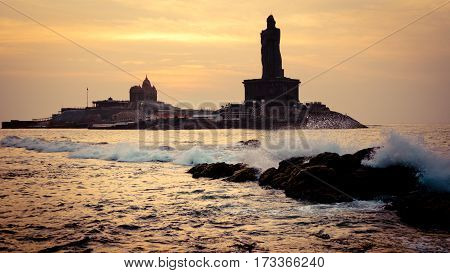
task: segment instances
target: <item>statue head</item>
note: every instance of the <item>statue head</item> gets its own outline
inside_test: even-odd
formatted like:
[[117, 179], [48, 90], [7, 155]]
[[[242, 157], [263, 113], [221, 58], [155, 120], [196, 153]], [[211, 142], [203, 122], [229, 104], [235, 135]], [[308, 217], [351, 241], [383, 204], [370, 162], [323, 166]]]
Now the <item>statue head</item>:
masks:
[[266, 22], [267, 20], [267, 26], [268, 30], [270, 28], [275, 28], [276, 21], [275, 20], [273, 16], [274, 15], [270, 15], [267, 19]]

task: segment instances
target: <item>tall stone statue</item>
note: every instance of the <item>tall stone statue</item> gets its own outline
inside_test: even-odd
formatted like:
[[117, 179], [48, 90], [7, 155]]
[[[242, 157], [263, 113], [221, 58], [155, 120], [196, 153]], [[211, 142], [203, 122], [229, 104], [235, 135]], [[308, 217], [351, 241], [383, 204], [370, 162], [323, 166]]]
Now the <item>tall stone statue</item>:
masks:
[[247, 106], [255, 107], [255, 103], [260, 103], [264, 102], [264, 107], [269, 107], [272, 105], [294, 105], [299, 103], [299, 88], [300, 80], [296, 79], [292, 79], [284, 76], [284, 71], [282, 67], [282, 59], [280, 49], [280, 29], [275, 27], [276, 22], [271, 14], [267, 19], [267, 28], [261, 32], [261, 58], [263, 69], [262, 78], [254, 79], [248, 79], [243, 81], [245, 89], [245, 102]]
[[274, 18], [271, 14], [267, 19], [267, 28], [261, 32], [261, 51], [262, 59], [263, 73], [262, 78], [265, 79], [277, 78], [284, 77], [284, 73], [282, 67], [282, 62], [280, 50], [280, 29], [275, 27], [276, 22]]

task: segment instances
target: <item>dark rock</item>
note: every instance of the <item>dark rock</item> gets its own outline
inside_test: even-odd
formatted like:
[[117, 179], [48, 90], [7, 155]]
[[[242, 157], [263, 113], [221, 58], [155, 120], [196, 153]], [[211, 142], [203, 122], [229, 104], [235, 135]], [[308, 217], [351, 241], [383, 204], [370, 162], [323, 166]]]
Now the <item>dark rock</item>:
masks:
[[209, 165], [206, 163], [201, 163], [203, 164], [198, 164], [189, 169], [187, 172], [192, 174], [196, 174], [201, 172]]
[[[355, 153], [341, 156], [335, 153], [321, 153], [311, 158], [301, 157], [295, 157], [280, 161], [278, 169], [270, 168], [261, 174], [258, 181], [260, 186], [266, 186], [285, 191], [286, 196], [311, 202], [322, 203], [349, 202], [356, 199], [363, 200], [381, 199], [390, 201], [397, 196], [401, 196], [413, 191], [420, 189], [418, 172], [414, 168], [398, 165], [381, 168], [377, 168], [361, 165], [362, 160], [370, 158], [377, 148], [368, 148]], [[243, 164], [230, 164], [222, 163], [202, 164], [192, 167], [188, 172], [192, 174], [194, 178], [207, 177], [216, 179], [228, 177], [228, 181], [242, 182], [256, 180], [259, 173], [257, 169], [248, 167]]]
[[335, 153], [322, 153], [315, 156], [305, 163], [306, 158], [296, 157], [281, 161], [278, 169], [270, 169], [261, 175], [260, 180], [260, 185], [266, 185], [277, 189], [281, 189], [285, 190], [287, 196], [301, 199], [313, 202], [326, 203], [349, 201], [356, 199], [361, 199], [365, 200], [382, 198], [387, 199], [409, 192], [418, 188], [418, 179], [417, 170], [409, 167], [400, 165], [381, 168], [375, 168], [361, 165], [361, 161], [370, 157], [376, 148], [370, 148], [359, 151], [354, 154], [348, 154], [341, 156]]
[[320, 230], [319, 232], [312, 234], [315, 236], [321, 239], [327, 240], [331, 238], [332, 237], [328, 234], [323, 231], [325, 230]]
[[251, 140], [243, 141], [239, 141], [238, 143], [245, 146], [258, 147], [260, 147], [261, 143], [259, 140], [255, 139], [249, 139]]
[[270, 186], [275, 175], [279, 173], [277, 169], [272, 167], [263, 172], [259, 178], [259, 185], [262, 186]]
[[229, 164], [222, 162], [217, 163], [213, 163], [209, 164], [206, 163], [197, 165], [188, 170], [188, 173], [191, 173], [194, 178], [205, 177], [215, 179], [227, 177], [231, 176], [238, 170], [242, 169], [247, 166], [244, 164]]
[[279, 164], [278, 171], [280, 172], [284, 172], [292, 168], [294, 168], [301, 165], [302, 164], [309, 158], [306, 157], [293, 157], [288, 159], [280, 161]]
[[372, 168], [363, 166], [346, 175], [346, 180], [347, 182], [344, 189], [345, 190], [357, 196], [361, 199], [373, 199], [385, 196], [395, 196], [407, 193], [418, 188], [419, 185], [417, 172], [414, 168], [398, 165], [395, 166], [391, 166], [384, 168]]
[[332, 168], [336, 170], [338, 172], [347, 172], [356, 169], [361, 166], [361, 162], [358, 158], [353, 155], [349, 154], [346, 154], [342, 156], [333, 160], [330, 160], [327, 165], [327, 166]]
[[450, 231], [450, 192], [440, 192], [416, 191], [399, 197], [393, 202], [392, 207], [403, 221], [410, 224], [425, 228], [438, 228]]
[[347, 154], [340, 156], [335, 153], [331, 153], [327, 152], [319, 154], [309, 160], [309, 165], [325, 165], [329, 167], [333, 168], [338, 171], [346, 171], [355, 169], [361, 166], [361, 162], [372, 157], [377, 147], [372, 147], [374, 148], [369, 148], [358, 151], [353, 154]]
[[400, 195], [409, 192], [418, 188], [419, 184], [419, 178], [418, 171], [411, 167], [399, 165], [396, 165], [383, 168], [374, 168], [373, 171], [377, 172], [374, 176], [378, 179], [377, 190], [381, 193], [386, 193], [392, 195]]
[[332, 164], [336, 161], [340, 160], [340, 156], [336, 153], [324, 152], [325, 153], [321, 153], [311, 158], [309, 162], [309, 165], [322, 165], [329, 166], [327, 165]]
[[279, 173], [274, 176], [272, 181], [271, 182], [270, 186], [275, 189], [285, 189], [286, 185], [288, 182], [291, 176], [285, 173]]
[[226, 179], [226, 181], [237, 182], [255, 181], [258, 180], [258, 175], [260, 174], [260, 170], [255, 168], [247, 167], [244, 168], [239, 170], [234, 173], [233, 175]]
[[377, 149], [379, 149], [379, 147], [370, 147], [372, 148], [368, 148], [360, 150], [354, 153], [353, 156], [361, 162], [363, 160], [367, 160], [372, 158]]
[[323, 165], [316, 166], [310, 166], [299, 171], [289, 179], [286, 185], [285, 192], [288, 197], [297, 198], [308, 201], [323, 203], [328, 203], [352, 201], [352, 198], [342, 193], [336, 185], [339, 184], [335, 170]]

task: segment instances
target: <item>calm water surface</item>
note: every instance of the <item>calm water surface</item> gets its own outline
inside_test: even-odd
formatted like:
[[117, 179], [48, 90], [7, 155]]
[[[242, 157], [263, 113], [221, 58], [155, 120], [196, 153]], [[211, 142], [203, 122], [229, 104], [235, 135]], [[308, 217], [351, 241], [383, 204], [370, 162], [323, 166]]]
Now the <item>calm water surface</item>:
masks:
[[[382, 144], [390, 130], [395, 130], [399, 135], [416, 137], [428, 150], [445, 159], [449, 156], [450, 125], [393, 125], [354, 130], [258, 131], [250, 130], [182, 131], [102, 131], [80, 130], [0, 130], [0, 138], [4, 142], [0, 148], [0, 252], [27, 252], [50, 251], [73, 252], [241, 252], [250, 250], [261, 252], [448, 252], [450, 248], [450, 235], [442, 231], [425, 231], [403, 224], [393, 212], [383, 209], [384, 203], [376, 201], [366, 202], [359, 201], [329, 205], [313, 205], [287, 198], [281, 191], [260, 188], [256, 183], [232, 183], [219, 180], [194, 179], [186, 172], [192, 164], [217, 161], [242, 162], [264, 169], [276, 165], [282, 159], [301, 154], [312, 154], [323, 151], [352, 152], [362, 148]], [[260, 139], [263, 143], [263, 148], [245, 147], [236, 142], [249, 139]], [[329, 234], [330, 238], [319, 238], [318, 232]]]

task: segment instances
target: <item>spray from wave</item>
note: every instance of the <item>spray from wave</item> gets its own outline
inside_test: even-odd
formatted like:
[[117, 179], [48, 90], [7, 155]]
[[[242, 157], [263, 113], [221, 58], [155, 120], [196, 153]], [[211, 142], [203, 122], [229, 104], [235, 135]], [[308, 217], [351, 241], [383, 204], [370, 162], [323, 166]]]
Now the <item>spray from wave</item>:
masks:
[[173, 157], [169, 153], [168, 151], [163, 151], [158, 149], [152, 150], [140, 149], [138, 145], [131, 144], [127, 143], [119, 143], [115, 144], [97, 145], [92, 145], [72, 152], [69, 154], [69, 158], [91, 159], [97, 159], [113, 161], [126, 162], [168, 162], [173, 161]]
[[410, 166], [418, 170], [421, 176], [421, 182], [435, 189], [445, 191], [450, 191], [450, 159], [438, 155], [426, 149], [422, 139], [403, 136], [393, 132], [387, 133], [385, 141], [380, 149], [374, 154], [373, 158], [367, 161], [363, 162], [363, 164], [374, 167], [385, 167], [398, 164], [403, 165]]
[[[126, 162], [170, 162], [181, 165], [194, 165], [202, 163], [224, 162], [231, 163], [237, 163], [241, 162], [264, 170], [271, 167], [276, 167], [279, 161], [296, 156], [309, 156], [324, 152], [335, 152], [339, 154], [352, 153], [365, 147], [360, 147], [356, 144], [348, 145], [331, 141], [325, 138], [308, 140], [307, 147], [302, 149], [303, 145], [295, 145], [294, 149], [289, 144], [300, 141], [296, 139], [286, 139], [281, 145], [273, 146], [263, 143], [261, 147], [229, 146], [194, 146], [184, 150], [155, 148], [151, 149], [138, 147], [140, 145], [129, 143], [101, 144], [83, 143], [67, 141], [50, 141], [38, 138], [22, 138], [15, 136], [7, 136], [0, 140], [0, 145], [4, 147], [13, 147], [42, 152], [67, 152], [69, 158], [88, 159], [95, 159]], [[373, 167], [383, 167], [400, 164], [414, 167], [420, 172], [423, 183], [439, 190], [450, 191], [450, 159], [442, 157], [426, 149], [422, 142], [389, 131], [382, 143], [374, 144], [374, 146], [381, 146], [371, 160], [362, 163]]]
[[32, 150], [40, 152], [47, 152], [51, 153], [56, 152], [73, 152], [83, 148], [89, 147], [91, 145], [87, 143], [80, 143], [69, 141], [49, 141], [44, 139], [38, 138], [23, 138], [15, 136], [7, 136], [0, 140], [0, 145], [4, 147], [9, 147], [24, 148], [28, 150]]
[[127, 143], [103, 144], [83, 143], [68, 141], [51, 141], [39, 138], [23, 138], [15, 136], [7, 136], [0, 140], [0, 146], [5, 147], [23, 148], [29, 150], [40, 152], [55, 153], [67, 152], [69, 158], [86, 159], [96, 159], [123, 162], [171, 162], [182, 165], [194, 165], [202, 163], [209, 163], [221, 161], [231, 162], [233, 157], [230, 153], [219, 148], [213, 149], [208, 149], [197, 146], [192, 147], [186, 150], [174, 150], [163, 147], [151, 149], [139, 147], [139, 144]]

